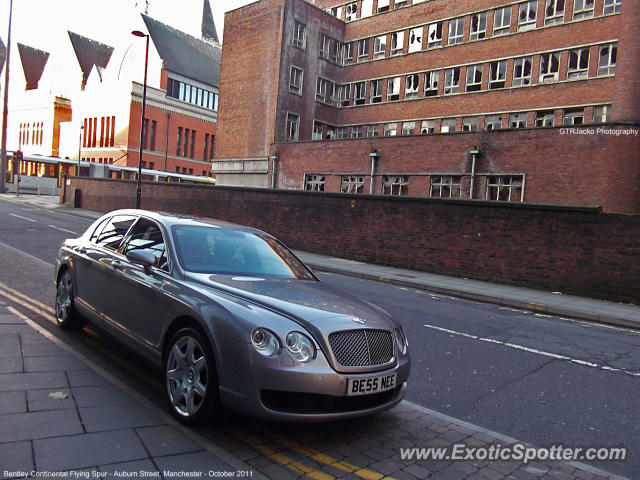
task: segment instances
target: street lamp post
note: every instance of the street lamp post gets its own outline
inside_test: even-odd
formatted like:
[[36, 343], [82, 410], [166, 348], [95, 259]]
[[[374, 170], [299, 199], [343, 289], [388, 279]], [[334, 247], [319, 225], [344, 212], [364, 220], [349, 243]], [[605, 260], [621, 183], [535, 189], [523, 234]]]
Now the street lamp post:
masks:
[[142, 163], [144, 133], [144, 123], [146, 104], [147, 71], [148, 67], [149, 37], [149, 35], [137, 30], [131, 32], [134, 36], [141, 37], [146, 37], [145, 64], [143, 88], [143, 92], [141, 116], [140, 136], [139, 157], [138, 173], [136, 195], [136, 208], [140, 208], [141, 196], [141, 185]]
[[81, 161], [81, 157], [82, 139], [83, 135], [84, 125], [80, 125], [79, 138], [78, 154], [77, 171], [77, 176], [80, 176]]
[[9, 15], [8, 30], [5, 65], [5, 87], [3, 101], [2, 128], [0, 154], [0, 193], [4, 193], [6, 184], [7, 152], [6, 144], [7, 140], [8, 102], [9, 78], [11, 45], [11, 30], [12, 12], [13, 0], [11, 0], [9, 6]]

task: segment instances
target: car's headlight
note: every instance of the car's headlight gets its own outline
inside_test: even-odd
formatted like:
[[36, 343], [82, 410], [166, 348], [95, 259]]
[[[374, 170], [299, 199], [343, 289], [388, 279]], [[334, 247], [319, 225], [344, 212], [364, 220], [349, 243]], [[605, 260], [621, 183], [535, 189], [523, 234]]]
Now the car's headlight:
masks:
[[395, 336], [398, 350], [402, 355], [406, 355], [408, 347], [408, 341], [402, 327], [395, 329]]
[[263, 328], [255, 328], [251, 334], [251, 341], [256, 350], [261, 354], [265, 356], [271, 356], [278, 352], [280, 348], [280, 344], [275, 334]]
[[310, 339], [305, 335], [299, 332], [289, 332], [286, 338], [286, 347], [294, 360], [302, 363], [307, 362], [313, 359], [315, 355], [315, 347], [311, 339]]

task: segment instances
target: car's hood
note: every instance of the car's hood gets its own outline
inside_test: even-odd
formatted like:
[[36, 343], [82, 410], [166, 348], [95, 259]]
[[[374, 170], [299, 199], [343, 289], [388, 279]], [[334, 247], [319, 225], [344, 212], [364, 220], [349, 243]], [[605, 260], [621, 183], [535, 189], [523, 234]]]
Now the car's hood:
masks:
[[196, 274], [188, 273], [186, 279], [214, 289], [224, 291], [280, 313], [304, 323], [309, 323], [322, 330], [330, 324], [342, 324], [346, 329], [359, 324], [371, 328], [393, 328], [394, 324], [389, 315], [378, 307], [347, 294], [343, 293], [320, 281], [291, 279], [265, 279], [249, 277], [222, 275]]

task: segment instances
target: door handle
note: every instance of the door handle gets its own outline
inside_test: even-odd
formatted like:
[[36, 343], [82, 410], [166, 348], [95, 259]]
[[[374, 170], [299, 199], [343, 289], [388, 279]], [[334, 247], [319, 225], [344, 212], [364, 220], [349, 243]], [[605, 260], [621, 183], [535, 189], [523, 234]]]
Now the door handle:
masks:
[[121, 270], [124, 268], [123, 264], [119, 261], [118, 260], [114, 260], [111, 262], [111, 266], [115, 269], [117, 270]]

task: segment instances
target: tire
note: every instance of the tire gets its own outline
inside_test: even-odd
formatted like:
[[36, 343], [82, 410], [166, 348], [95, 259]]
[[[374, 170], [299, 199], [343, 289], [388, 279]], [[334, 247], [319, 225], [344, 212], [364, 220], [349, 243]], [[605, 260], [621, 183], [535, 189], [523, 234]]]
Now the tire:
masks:
[[65, 269], [58, 279], [56, 291], [55, 308], [57, 325], [62, 329], [73, 330], [78, 330], [83, 328], [87, 322], [78, 313], [75, 308], [75, 298], [72, 278], [69, 270]]
[[218, 392], [218, 382], [212, 350], [206, 338], [199, 331], [192, 328], [184, 328], [175, 333], [168, 344], [164, 357], [163, 366], [165, 391], [171, 413], [181, 422], [187, 424], [211, 421], [218, 417], [221, 409]]

